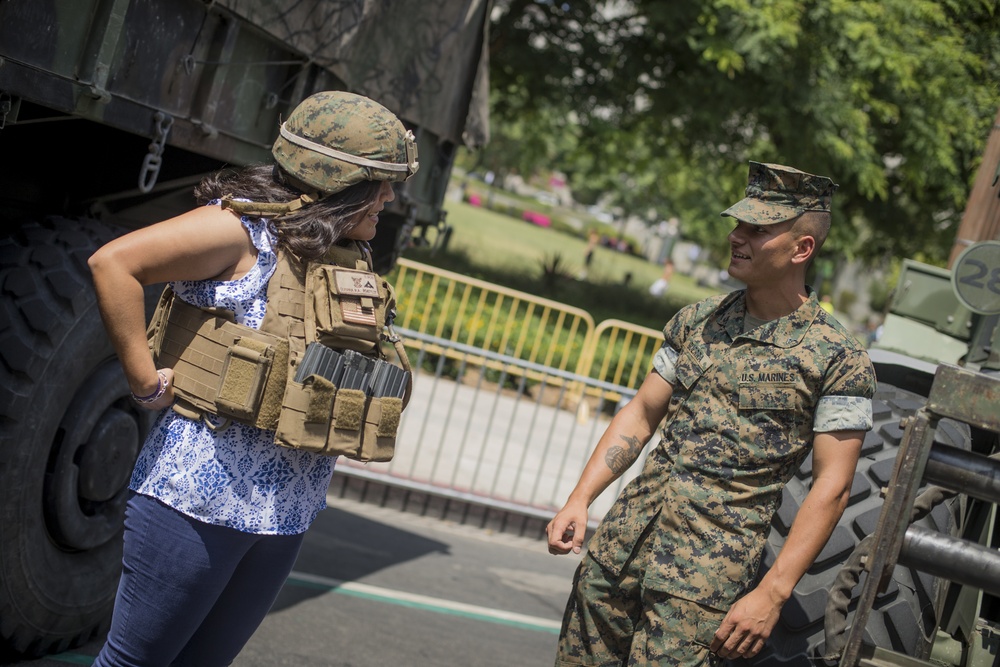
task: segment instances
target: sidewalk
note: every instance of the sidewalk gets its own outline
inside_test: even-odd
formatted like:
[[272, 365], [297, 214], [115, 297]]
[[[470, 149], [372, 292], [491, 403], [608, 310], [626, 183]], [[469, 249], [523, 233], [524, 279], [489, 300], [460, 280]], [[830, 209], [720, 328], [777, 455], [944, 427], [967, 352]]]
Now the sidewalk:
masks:
[[[525, 535], [539, 532], [567, 498], [611, 418], [595, 409], [572, 411], [544, 405], [527, 393], [497, 392], [496, 385], [476, 387], [424, 373], [415, 378], [413, 396], [403, 416], [394, 459], [388, 463], [359, 463], [341, 458], [330, 490], [337, 495], [468, 523], [489, 524], [496, 528]], [[591, 509], [592, 526], [605, 514], [624, 484], [642, 469], [639, 461], [625, 475], [596, 500]]]

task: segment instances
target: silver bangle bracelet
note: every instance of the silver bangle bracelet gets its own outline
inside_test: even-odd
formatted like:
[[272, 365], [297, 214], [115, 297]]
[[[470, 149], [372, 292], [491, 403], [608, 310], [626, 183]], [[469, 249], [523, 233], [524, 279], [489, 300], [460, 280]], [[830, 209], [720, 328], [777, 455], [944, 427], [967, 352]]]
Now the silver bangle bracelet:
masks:
[[147, 396], [139, 396], [132, 392], [131, 393], [131, 398], [136, 402], [142, 404], [147, 404], [152, 403], [162, 397], [169, 385], [169, 381], [162, 370], [158, 370], [158, 387], [153, 393]]

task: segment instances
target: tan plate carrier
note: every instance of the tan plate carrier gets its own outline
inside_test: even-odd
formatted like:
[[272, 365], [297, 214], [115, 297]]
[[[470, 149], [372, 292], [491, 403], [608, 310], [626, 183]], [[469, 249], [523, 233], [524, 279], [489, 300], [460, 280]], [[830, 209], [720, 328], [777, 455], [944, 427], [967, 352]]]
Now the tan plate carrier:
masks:
[[361, 461], [387, 461], [392, 458], [402, 410], [408, 400], [413, 383], [408, 384], [404, 397], [370, 397], [360, 389], [339, 389], [322, 376], [312, 375], [299, 384], [292, 378], [308, 344], [315, 341], [337, 350], [352, 349], [368, 356], [385, 359], [380, 342], [393, 342], [401, 367], [411, 370], [401, 339], [386, 325], [388, 313], [394, 313], [395, 296], [389, 283], [371, 271], [370, 256], [353, 242], [350, 247], [336, 247], [319, 262], [302, 263], [287, 252], [278, 251], [278, 265], [268, 284], [266, 314], [259, 330], [235, 323], [233, 312], [220, 308], [198, 308], [179, 299], [169, 287], [164, 290], [146, 334], [157, 366], [174, 369], [175, 411], [188, 418], [203, 421], [217, 431], [233, 421], [275, 431], [276, 445], [328, 455], [341, 455]]

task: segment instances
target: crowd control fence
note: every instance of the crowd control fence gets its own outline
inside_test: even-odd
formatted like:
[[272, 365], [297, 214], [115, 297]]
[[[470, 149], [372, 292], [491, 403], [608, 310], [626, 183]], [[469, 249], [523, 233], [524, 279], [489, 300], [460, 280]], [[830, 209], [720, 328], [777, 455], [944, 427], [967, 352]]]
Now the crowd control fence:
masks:
[[[651, 359], [662, 340], [662, 333], [615, 319], [596, 324], [587, 311], [404, 259], [394, 281], [400, 298], [396, 328], [405, 341], [414, 371], [413, 393], [401, 421], [394, 460], [386, 463], [360, 463], [341, 458], [337, 473], [349, 482], [378, 485], [383, 503], [391, 494], [421, 498], [423, 503], [459, 510], [463, 522], [470, 511], [480, 517], [498, 513], [535, 519], [529, 532], [535, 533], [563, 505], [611, 418], [635, 393], [651, 367]], [[642, 469], [640, 460], [593, 503], [590, 514], [591, 528], [603, 516], [624, 485]]]

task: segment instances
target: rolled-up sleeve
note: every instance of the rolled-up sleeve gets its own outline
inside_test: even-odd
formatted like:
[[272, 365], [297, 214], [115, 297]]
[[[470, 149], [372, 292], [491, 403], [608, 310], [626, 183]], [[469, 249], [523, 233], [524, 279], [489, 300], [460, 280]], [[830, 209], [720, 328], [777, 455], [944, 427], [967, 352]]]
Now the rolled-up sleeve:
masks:
[[870, 430], [873, 426], [872, 399], [875, 391], [876, 381], [873, 367], [867, 353], [863, 350], [845, 350], [828, 369], [823, 393], [818, 402], [814, 417], [813, 432], [828, 432], [850, 430]]
[[676, 363], [679, 356], [679, 352], [683, 347], [689, 332], [692, 319], [696, 314], [696, 308], [698, 304], [691, 304], [684, 307], [669, 320], [663, 329], [664, 341], [653, 357], [653, 369], [665, 380], [672, 385], [676, 384]]
[[815, 415], [813, 428], [814, 432], [827, 432], [849, 430], [869, 430], [873, 427], [872, 402], [870, 398], [851, 396], [825, 396], [820, 398]]
[[665, 342], [656, 353], [653, 359], [653, 366], [656, 372], [665, 380], [672, 385], [676, 384], [676, 363], [678, 356], [678, 352], [671, 346]]

